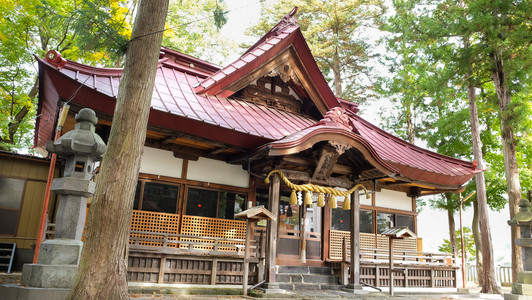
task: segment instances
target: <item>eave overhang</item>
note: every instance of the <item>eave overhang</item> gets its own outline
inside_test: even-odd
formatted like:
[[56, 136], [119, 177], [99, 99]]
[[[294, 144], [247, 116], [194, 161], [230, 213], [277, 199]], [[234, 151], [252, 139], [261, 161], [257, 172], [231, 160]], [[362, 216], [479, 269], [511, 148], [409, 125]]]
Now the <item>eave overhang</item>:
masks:
[[345, 148], [354, 148], [358, 150], [369, 163], [386, 176], [394, 177], [398, 170], [393, 166], [389, 164], [380, 158], [377, 153], [369, 143], [359, 135], [339, 127], [334, 126], [318, 125], [306, 129], [278, 141], [272, 142], [258, 149], [255, 153], [264, 153], [263, 148], [267, 148], [267, 156], [284, 156], [299, 153], [311, 148], [316, 144], [322, 142], [332, 143], [334, 145], [340, 145]]

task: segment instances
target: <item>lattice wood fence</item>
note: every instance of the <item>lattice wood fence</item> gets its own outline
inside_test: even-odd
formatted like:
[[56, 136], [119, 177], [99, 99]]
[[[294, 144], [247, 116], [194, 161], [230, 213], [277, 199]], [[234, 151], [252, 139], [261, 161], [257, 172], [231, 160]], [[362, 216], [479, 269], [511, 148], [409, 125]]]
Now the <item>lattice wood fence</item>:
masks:
[[[245, 239], [246, 225], [245, 221], [221, 219], [205, 217], [201, 217], [184, 215], [181, 231], [181, 234], [202, 237], [202, 236], [232, 239]], [[204, 242], [204, 240], [200, 238], [196, 239], [192, 238], [182, 238], [183, 241], [198, 242]], [[195, 249], [212, 250], [211, 246], [194, 245]], [[219, 251], [235, 251], [235, 248], [228, 248], [220, 247]], [[240, 245], [244, 246], [244, 242], [239, 242]]]
[[[180, 215], [175, 214], [154, 212], [147, 211], [133, 210], [131, 221], [130, 232], [137, 231], [161, 233], [179, 234], [179, 223]], [[130, 237], [135, 238], [157, 238], [156, 235], [134, 233], [130, 233]], [[151, 246], [158, 247], [162, 246], [162, 242], [143, 241], [138, 244], [145, 246]], [[130, 245], [134, 243], [130, 240]], [[173, 244], [174, 248], [177, 245]]]
[[[235, 239], [245, 239], [246, 224], [245, 221], [183, 215], [181, 230], [179, 230], [179, 224], [181, 216], [177, 214], [163, 213], [146, 211], [134, 210], [132, 214], [130, 232], [136, 231], [160, 233], [179, 234], [191, 236], [206, 237], [213, 237]], [[200, 238], [182, 238], [169, 236], [168, 240], [181, 240], [181, 241], [202, 243], [207, 241]], [[141, 238], [157, 240], [158, 236], [144, 233], [131, 233], [131, 238]], [[138, 245], [147, 246], [161, 247], [163, 242], [155, 241], [141, 241]], [[212, 246], [204, 245], [195, 245], [193, 249], [208, 250], [212, 250]], [[233, 252], [237, 250], [233, 247], [220, 247], [219, 251], [228, 251]], [[180, 244], [170, 243], [167, 247], [188, 247], [188, 244]], [[130, 239], [130, 245], [134, 242]], [[243, 241], [239, 245], [244, 246]]]
[[[345, 236], [348, 250], [350, 249], [350, 231], [345, 231], [331, 230], [330, 233], [329, 254], [329, 258], [333, 260], [342, 259], [342, 244]], [[365, 233], [360, 233], [360, 248], [377, 249], [382, 250], [382, 254], [388, 253], [388, 237], [382, 235], [378, 235]], [[403, 239], [394, 241], [394, 251], [417, 252], [417, 239]], [[348, 251], [348, 258], [350, 255], [350, 251]], [[370, 258], [364, 256], [361, 258]]]

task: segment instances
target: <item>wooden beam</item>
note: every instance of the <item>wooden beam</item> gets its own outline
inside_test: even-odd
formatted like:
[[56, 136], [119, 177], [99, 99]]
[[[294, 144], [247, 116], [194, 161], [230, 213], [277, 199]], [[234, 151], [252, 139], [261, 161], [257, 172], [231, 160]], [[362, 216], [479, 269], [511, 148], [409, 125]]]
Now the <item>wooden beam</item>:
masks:
[[340, 187], [344, 188], [349, 189], [353, 186], [353, 182], [346, 179], [338, 178], [330, 178], [327, 180], [317, 180], [311, 179], [309, 174], [305, 172], [294, 171], [292, 170], [280, 169], [290, 181], [299, 181], [308, 183], [309, 182], [316, 184], [335, 187]]
[[[317, 163], [316, 161], [312, 159], [308, 159], [300, 157], [294, 156], [285, 156], [281, 159], [283, 163], [288, 163], [293, 164], [299, 166], [306, 166], [315, 167]], [[348, 166], [345, 165], [335, 164], [333, 168], [332, 173], [348, 175], [355, 173], [352, 167]]]
[[312, 178], [314, 180], [327, 180], [332, 173], [338, 159], [340, 155], [335, 148], [328, 144], [321, 148], [320, 157], [314, 171]]

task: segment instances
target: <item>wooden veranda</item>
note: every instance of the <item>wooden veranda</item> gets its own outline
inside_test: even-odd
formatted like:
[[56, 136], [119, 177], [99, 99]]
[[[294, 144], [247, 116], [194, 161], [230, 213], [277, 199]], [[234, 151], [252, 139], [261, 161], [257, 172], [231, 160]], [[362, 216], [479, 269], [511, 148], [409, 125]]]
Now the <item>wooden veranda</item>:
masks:
[[[128, 282], [204, 284], [242, 284], [243, 276], [245, 221], [210, 218], [135, 210], [132, 215], [128, 269]], [[455, 261], [451, 254], [441, 254], [417, 252], [417, 239], [406, 239], [397, 243], [394, 253], [394, 264], [404, 271], [397, 274], [394, 281], [396, 286], [413, 287], [456, 287], [456, 270]], [[380, 235], [360, 233], [361, 250], [360, 254], [361, 264], [360, 271], [362, 283], [376, 287], [388, 286], [388, 245], [386, 237]], [[350, 249], [349, 231], [330, 230], [329, 253], [324, 254], [326, 263], [339, 275], [339, 282], [345, 284], [348, 277], [342, 277], [342, 265], [348, 265]], [[265, 244], [266, 235], [264, 227], [255, 226], [251, 246], [250, 269], [248, 280], [252, 285], [264, 280]]]

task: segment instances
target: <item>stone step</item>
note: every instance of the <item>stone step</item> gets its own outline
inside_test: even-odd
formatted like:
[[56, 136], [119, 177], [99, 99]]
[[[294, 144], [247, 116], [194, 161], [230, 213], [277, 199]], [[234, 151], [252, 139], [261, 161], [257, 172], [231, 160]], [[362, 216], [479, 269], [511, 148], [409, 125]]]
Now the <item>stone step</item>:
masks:
[[297, 283], [318, 284], [339, 284], [338, 276], [334, 275], [310, 274], [289, 274], [283, 273], [285, 274], [276, 274], [276, 281], [280, 283]]
[[278, 273], [279, 274], [317, 274], [328, 275], [333, 274], [331, 268], [329, 267], [324, 267], [302, 266], [279, 266]]
[[283, 283], [279, 282], [279, 288], [282, 289], [289, 291], [305, 291], [326, 290], [333, 290], [337, 291], [342, 289], [343, 287], [342, 285], [336, 284], [323, 284], [301, 283]]

